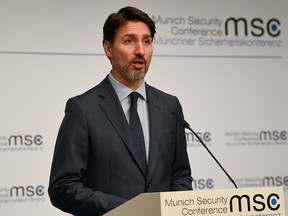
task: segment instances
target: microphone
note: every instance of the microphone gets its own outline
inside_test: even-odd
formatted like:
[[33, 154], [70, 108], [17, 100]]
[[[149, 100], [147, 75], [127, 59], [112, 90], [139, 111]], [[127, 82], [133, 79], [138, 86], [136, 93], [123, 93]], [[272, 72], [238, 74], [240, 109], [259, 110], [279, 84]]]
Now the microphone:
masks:
[[202, 144], [212, 157], [217, 163], [220, 167], [222, 170], [230, 180], [233, 184], [236, 189], [238, 188], [235, 182], [234, 181], [226, 171], [220, 163], [208, 148], [202, 140], [191, 128], [188, 122], [186, 121], [180, 116], [177, 113], [173, 112], [172, 113], [172, 114], [181, 125], [185, 128], [191, 131], [197, 138], [200, 142]]

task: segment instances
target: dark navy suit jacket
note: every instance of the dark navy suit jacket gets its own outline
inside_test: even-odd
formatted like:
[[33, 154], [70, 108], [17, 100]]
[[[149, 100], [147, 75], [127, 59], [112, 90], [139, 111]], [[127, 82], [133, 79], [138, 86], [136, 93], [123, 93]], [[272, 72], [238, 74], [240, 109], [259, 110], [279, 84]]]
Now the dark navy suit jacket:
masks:
[[176, 112], [182, 116], [182, 109], [178, 99], [174, 96], [169, 95], [146, 84], [146, 91], [149, 110], [150, 132], [150, 148], [147, 175], [143, 170], [135, 148], [129, 126], [116, 93], [107, 76], [100, 84], [80, 96], [69, 99], [66, 105], [65, 116], [60, 128], [56, 143], [50, 176], [49, 193], [51, 203], [58, 208], [74, 215], [101, 215], [141, 193], [152, 192], [183, 190], [190, 190], [192, 181], [189, 160], [187, 154], [184, 128], [176, 122], [171, 113]]

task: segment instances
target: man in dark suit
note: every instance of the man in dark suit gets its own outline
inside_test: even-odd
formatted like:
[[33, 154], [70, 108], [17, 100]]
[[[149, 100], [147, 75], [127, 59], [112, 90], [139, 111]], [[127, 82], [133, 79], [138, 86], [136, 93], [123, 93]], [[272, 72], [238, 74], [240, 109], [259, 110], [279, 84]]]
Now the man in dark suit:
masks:
[[[178, 124], [171, 114], [173, 111], [183, 116], [181, 105], [176, 97], [167, 94], [145, 83], [144, 78], [148, 70], [151, 61], [153, 50], [152, 44], [155, 32], [155, 23], [147, 14], [134, 7], [125, 7], [108, 17], [103, 28], [104, 33], [103, 42], [104, 50], [112, 65], [112, 69], [108, 76], [98, 85], [81, 95], [68, 100], [63, 121], [59, 130], [52, 164], [49, 189], [49, 194], [52, 204], [63, 211], [76, 215], [101, 215], [116, 207], [141, 193], [183, 190], [191, 190], [191, 172], [187, 152], [184, 128]], [[137, 112], [141, 122], [140, 130], [138, 124], [129, 128], [136, 117], [132, 117], [130, 105], [132, 99], [131, 92], [138, 92]], [[143, 141], [142, 147], [137, 145]], [[137, 127], [138, 132], [134, 132]]]

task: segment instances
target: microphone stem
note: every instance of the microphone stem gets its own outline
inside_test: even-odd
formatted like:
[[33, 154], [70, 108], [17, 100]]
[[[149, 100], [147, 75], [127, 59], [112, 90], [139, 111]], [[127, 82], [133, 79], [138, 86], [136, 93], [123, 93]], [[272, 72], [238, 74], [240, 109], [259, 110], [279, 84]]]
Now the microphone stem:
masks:
[[206, 149], [209, 153], [214, 159], [220, 167], [228, 177], [233, 184], [236, 189], [238, 188], [235, 182], [234, 181], [222, 166], [212, 153], [204, 143], [200, 137], [190, 128], [192, 127], [185, 127], [188, 129], [195, 135], [200, 142]]

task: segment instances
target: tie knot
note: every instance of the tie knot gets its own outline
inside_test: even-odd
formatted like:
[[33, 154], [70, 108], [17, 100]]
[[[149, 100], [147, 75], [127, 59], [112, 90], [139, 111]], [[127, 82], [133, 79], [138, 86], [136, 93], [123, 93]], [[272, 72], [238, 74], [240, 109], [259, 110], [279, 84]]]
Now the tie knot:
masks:
[[141, 95], [137, 92], [132, 92], [131, 94], [130, 92], [131, 106], [132, 106], [136, 105], [137, 107], [137, 101], [140, 96]]

